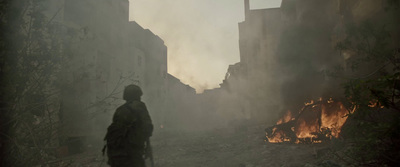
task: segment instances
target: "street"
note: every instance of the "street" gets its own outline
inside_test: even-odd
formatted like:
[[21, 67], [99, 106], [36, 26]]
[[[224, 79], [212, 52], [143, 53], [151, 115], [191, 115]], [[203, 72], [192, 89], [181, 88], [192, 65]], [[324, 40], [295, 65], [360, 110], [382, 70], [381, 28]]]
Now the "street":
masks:
[[[263, 133], [264, 125], [260, 125], [237, 131], [232, 129], [218, 130], [203, 132], [172, 132], [158, 131], [152, 138], [152, 143], [155, 166], [160, 167], [271, 167], [278, 166], [292, 167], [305, 166], [317, 166], [325, 161], [324, 153], [330, 152], [327, 144], [277, 144], [265, 143]], [[100, 149], [99, 150], [72, 157], [63, 163], [66, 166], [107, 166], [105, 158], [101, 156]], [[148, 160], [145, 163], [150, 164]]]

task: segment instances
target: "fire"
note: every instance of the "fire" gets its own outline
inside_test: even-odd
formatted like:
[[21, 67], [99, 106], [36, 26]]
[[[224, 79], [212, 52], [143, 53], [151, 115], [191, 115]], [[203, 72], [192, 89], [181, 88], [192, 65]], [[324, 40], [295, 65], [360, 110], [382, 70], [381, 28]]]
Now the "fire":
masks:
[[347, 110], [342, 103], [338, 101], [334, 101], [332, 97], [327, 100], [322, 99], [324, 98], [320, 98], [316, 101], [312, 100], [310, 102], [306, 102], [305, 105], [299, 112], [295, 117], [291, 111], [287, 111], [283, 117], [277, 121], [276, 125], [266, 129], [266, 136], [269, 142], [272, 143], [291, 142], [296, 143], [320, 143], [324, 140], [330, 139], [333, 137], [338, 138], [342, 127], [347, 119], [347, 114], [350, 112], [354, 112], [355, 108], [351, 111]]
[[321, 128], [328, 128], [332, 130], [331, 135], [334, 137], [338, 138], [341, 128], [346, 121], [347, 119], [346, 115], [348, 114], [348, 110], [345, 108], [341, 102], [330, 102], [332, 103], [323, 104], [321, 108], [322, 109], [321, 120]]
[[292, 120], [292, 115], [290, 110], [288, 110], [282, 118], [278, 120], [276, 124], [279, 125], [280, 124], [290, 122], [288, 121]]
[[285, 134], [280, 131], [278, 132], [277, 133], [276, 128], [275, 129], [274, 127], [273, 132], [275, 135], [275, 137], [268, 141], [271, 142], [276, 143], [283, 142], [284, 135]]
[[306, 106], [314, 104], [314, 101], [312, 99], [310, 102], [306, 102], [304, 103]]
[[307, 123], [307, 122], [303, 120], [304, 121], [298, 121], [301, 122], [298, 126], [296, 130], [296, 134], [297, 138], [312, 138], [317, 137], [311, 133], [316, 132], [317, 132], [317, 127], [312, 125], [318, 124], [317, 123], [316, 121], [310, 123], [313, 124], [311, 125]]
[[372, 108], [379, 107], [380, 108], [384, 108], [384, 106], [380, 104], [378, 100], [375, 99], [370, 101], [369, 102], [368, 106]]

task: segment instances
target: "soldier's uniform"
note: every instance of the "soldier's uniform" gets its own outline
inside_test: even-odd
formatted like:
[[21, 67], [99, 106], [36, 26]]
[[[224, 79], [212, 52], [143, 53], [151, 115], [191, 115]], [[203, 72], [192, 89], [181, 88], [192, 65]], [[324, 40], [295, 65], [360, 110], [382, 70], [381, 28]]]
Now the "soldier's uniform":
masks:
[[152, 135], [153, 127], [152, 122], [145, 104], [139, 100], [142, 93], [139, 87], [135, 85], [130, 85], [125, 88], [124, 94], [124, 98], [127, 102], [120, 107], [119, 106], [114, 114], [112, 124], [108, 127], [108, 131], [105, 140], [107, 140], [107, 146], [108, 164], [113, 167], [144, 167], [145, 165], [143, 157], [145, 149], [145, 143], [148, 138]]

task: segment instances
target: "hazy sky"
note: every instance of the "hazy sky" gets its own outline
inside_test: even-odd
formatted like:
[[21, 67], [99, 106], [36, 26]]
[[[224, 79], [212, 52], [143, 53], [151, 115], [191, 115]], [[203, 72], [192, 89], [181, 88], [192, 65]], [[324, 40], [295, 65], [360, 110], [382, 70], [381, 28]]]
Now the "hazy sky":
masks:
[[[180, 79], [183, 83], [188, 84], [196, 89], [197, 92], [201, 92], [205, 89], [214, 88], [218, 87], [224, 78], [226, 72], [229, 65], [239, 62], [238, 29], [238, 23], [244, 21], [244, 0], [130, 0], [130, 20], [136, 21], [143, 27], [149, 29], [164, 40], [165, 44], [168, 48], [168, 72]], [[251, 9], [280, 7], [281, 0], [250, 0], [250, 5]]]

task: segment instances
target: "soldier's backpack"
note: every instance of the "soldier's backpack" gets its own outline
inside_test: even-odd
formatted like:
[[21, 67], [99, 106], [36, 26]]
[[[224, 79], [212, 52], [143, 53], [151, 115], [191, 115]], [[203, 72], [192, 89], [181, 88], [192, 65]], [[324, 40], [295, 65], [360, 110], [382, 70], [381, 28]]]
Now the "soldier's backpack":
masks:
[[107, 150], [107, 153], [108, 157], [114, 156], [123, 155], [125, 154], [124, 147], [125, 142], [126, 144], [128, 130], [127, 128], [115, 123], [112, 123], [107, 129], [107, 133], [104, 139], [105, 143], [106, 142], [104, 146], [102, 151], [104, 155]]
[[[105, 144], [102, 150], [104, 156], [106, 151], [107, 151], [107, 155], [110, 159], [110, 157], [121, 156], [127, 155], [127, 146], [129, 142], [129, 137], [130, 137], [129, 133], [135, 133], [131, 131], [135, 126], [135, 122], [128, 124], [113, 120], [113, 123], [107, 128], [107, 132], [104, 138]], [[116, 113], [119, 112], [124, 112], [126, 113], [121, 116], [125, 117], [129, 115], [124, 115], [130, 112], [134, 112], [127, 105], [123, 105], [117, 109]]]

